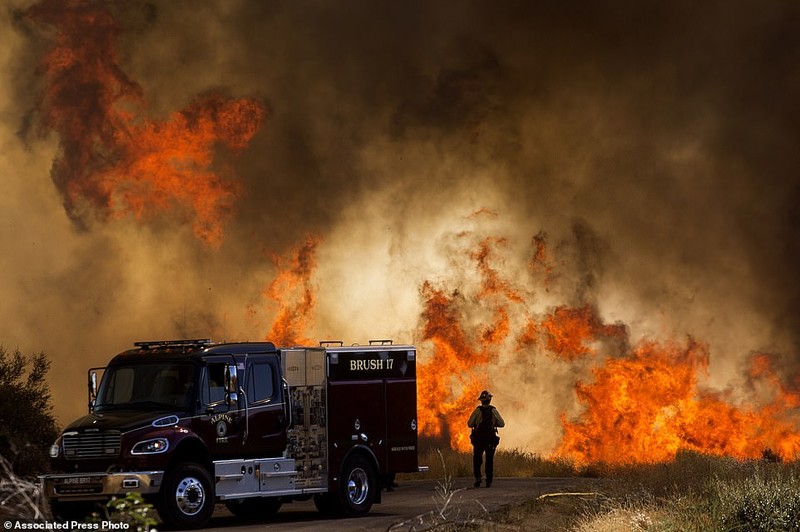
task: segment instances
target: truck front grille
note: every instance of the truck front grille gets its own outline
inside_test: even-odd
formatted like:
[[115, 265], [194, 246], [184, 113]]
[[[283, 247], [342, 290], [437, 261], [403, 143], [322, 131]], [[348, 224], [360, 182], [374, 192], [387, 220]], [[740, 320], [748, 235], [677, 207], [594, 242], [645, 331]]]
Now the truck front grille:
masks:
[[64, 435], [62, 439], [65, 459], [86, 459], [113, 458], [118, 456], [120, 452], [121, 433], [117, 431], [110, 431], [106, 432], [93, 432]]

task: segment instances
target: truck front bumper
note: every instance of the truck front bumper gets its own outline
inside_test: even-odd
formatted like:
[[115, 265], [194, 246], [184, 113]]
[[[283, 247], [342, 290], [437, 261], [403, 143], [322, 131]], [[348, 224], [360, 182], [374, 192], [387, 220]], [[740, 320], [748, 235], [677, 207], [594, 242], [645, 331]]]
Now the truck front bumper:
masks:
[[140, 472], [110, 473], [83, 473], [53, 474], [40, 477], [42, 488], [42, 494], [49, 499], [81, 501], [97, 500], [108, 498], [112, 496], [123, 496], [128, 493], [135, 492], [145, 495], [158, 493], [164, 475], [164, 471], [142, 471]]

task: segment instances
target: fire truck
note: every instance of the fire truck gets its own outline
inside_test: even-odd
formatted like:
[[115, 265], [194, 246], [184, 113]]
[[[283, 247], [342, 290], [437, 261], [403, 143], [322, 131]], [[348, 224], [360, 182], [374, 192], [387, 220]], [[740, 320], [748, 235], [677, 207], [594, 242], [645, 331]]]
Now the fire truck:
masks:
[[382, 488], [389, 488], [396, 473], [419, 471], [416, 399], [416, 347], [396, 344], [388, 340], [369, 341], [369, 345], [345, 345], [341, 342], [323, 342], [317, 347], [276, 348], [271, 342], [213, 343], [208, 340], [141, 342], [114, 357], [105, 368], [89, 369], [89, 414], [69, 424], [50, 449], [52, 473], [41, 477], [42, 490], [57, 518], [74, 519], [86, 514], [88, 506], [136, 491], [153, 503], [165, 525], [178, 528], [201, 528], [212, 515], [216, 503], [224, 503], [233, 514], [250, 518], [270, 516], [288, 501], [312, 499], [322, 513], [359, 517], [381, 500]]

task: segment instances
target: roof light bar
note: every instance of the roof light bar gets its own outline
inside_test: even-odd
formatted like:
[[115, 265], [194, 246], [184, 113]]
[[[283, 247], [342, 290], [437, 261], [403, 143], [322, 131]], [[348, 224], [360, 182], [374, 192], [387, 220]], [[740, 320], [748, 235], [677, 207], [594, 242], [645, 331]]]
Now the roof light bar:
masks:
[[143, 349], [147, 349], [163, 347], [199, 347], [209, 345], [212, 343], [211, 339], [189, 339], [185, 340], [154, 341], [139, 342], [135, 342], [134, 346]]

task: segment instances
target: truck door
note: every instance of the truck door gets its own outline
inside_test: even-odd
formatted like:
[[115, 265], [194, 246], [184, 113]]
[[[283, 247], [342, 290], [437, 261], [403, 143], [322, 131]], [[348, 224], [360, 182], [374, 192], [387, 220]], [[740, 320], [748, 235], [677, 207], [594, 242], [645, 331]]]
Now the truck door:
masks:
[[235, 365], [234, 356], [222, 355], [207, 358], [207, 363], [202, 369], [200, 379], [200, 398], [201, 406], [198, 427], [194, 428], [206, 443], [213, 459], [218, 459], [236, 456], [241, 456], [242, 450], [244, 423], [240, 406], [244, 398], [238, 397], [234, 398], [230, 397], [225, 388], [225, 376], [227, 368]]
[[274, 355], [248, 356], [244, 384], [249, 419], [245, 444], [246, 452], [251, 455], [262, 457], [274, 457], [281, 456], [286, 448], [287, 439], [286, 432], [286, 419], [280, 375], [278, 357]]

